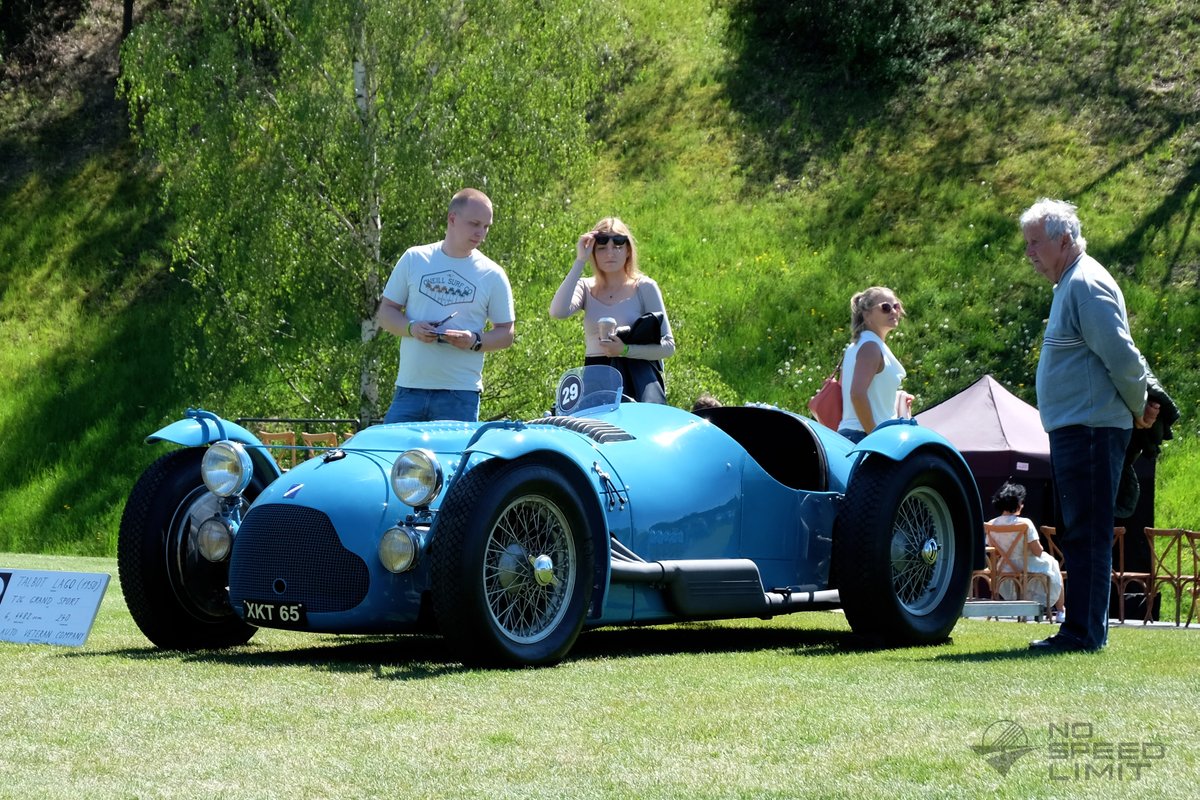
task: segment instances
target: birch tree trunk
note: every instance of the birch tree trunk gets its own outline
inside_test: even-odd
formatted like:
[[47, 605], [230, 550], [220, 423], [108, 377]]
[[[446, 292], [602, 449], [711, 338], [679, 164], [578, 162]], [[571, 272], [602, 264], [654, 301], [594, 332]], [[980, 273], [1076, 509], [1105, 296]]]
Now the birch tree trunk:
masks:
[[376, 311], [383, 278], [381, 201], [380, 192], [379, 157], [377, 149], [378, 121], [376, 111], [378, 58], [368, 39], [364, 15], [357, 15], [352, 36], [357, 45], [353, 67], [354, 93], [360, 120], [365, 181], [364, 191], [365, 211], [362, 226], [363, 249], [374, 269], [368, 266], [364, 275], [362, 300], [360, 305], [362, 354], [359, 381], [359, 402], [358, 415], [362, 426], [369, 424], [379, 405], [379, 359], [368, 346], [376, 339], [380, 331], [376, 318]]

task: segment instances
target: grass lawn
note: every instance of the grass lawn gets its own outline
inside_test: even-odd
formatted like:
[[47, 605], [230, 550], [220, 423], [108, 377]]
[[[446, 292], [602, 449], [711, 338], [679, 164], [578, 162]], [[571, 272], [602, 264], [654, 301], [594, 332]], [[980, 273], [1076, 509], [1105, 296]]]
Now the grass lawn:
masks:
[[[1113, 629], [1108, 650], [1096, 655], [1029, 656], [1025, 643], [1054, 629], [1045, 624], [963, 620], [945, 646], [894, 650], [863, 650], [838, 612], [818, 612], [757, 621], [595, 631], [584, 635], [567, 661], [549, 670], [469, 671], [449, 660], [437, 638], [330, 637], [263, 630], [243, 649], [192, 654], [157, 651], [142, 637], [126, 611], [113, 559], [0, 553], [0, 567], [102, 572], [114, 575], [88, 641], [81, 649], [1, 643], [0, 798], [435, 798], [498, 798], [1103, 797], [1193, 797], [1200, 774], [1200, 700], [1195, 667], [1200, 638], [1196, 630], [1130, 627]], [[1019, 744], [1028, 743], [1004, 775], [974, 748], [1004, 741]]]

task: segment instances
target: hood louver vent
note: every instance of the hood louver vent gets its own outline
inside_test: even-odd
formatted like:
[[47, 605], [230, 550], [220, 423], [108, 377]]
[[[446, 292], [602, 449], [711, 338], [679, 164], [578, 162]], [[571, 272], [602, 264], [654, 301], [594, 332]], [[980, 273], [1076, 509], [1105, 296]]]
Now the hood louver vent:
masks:
[[635, 440], [634, 436], [626, 431], [608, 423], [592, 419], [562, 416], [551, 416], [528, 421], [528, 425], [550, 425], [567, 429], [586, 436], [601, 444]]

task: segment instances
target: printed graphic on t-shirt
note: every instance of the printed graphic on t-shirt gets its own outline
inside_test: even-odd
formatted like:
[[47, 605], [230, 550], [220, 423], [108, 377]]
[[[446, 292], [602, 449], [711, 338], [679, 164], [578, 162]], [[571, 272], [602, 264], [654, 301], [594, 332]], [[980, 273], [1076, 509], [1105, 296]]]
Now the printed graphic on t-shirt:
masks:
[[473, 302], [477, 288], [466, 279], [453, 270], [448, 270], [428, 274], [421, 280], [420, 293], [442, 306]]

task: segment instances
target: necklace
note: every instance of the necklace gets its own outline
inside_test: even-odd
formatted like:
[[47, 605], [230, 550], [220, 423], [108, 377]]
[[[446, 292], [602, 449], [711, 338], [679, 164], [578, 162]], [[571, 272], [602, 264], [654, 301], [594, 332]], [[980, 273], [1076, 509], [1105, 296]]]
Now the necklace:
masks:
[[612, 289], [606, 287], [604, 291], [604, 299], [611, 301], [615, 300], [619, 294], [623, 292], [628, 284], [624, 283]]

